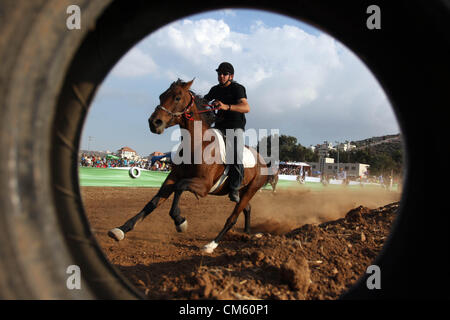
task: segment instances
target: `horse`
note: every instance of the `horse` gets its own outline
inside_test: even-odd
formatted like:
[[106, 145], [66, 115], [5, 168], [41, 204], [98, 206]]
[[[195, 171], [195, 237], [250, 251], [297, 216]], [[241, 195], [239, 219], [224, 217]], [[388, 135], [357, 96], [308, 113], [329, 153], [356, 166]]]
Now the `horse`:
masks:
[[299, 175], [296, 176], [296, 181], [300, 183], [301, 184], [305, 184], [305, 177], [299, 174]]
[[279, 178], [279, 173], [277, 170], [275, 173], [268, 176], [267, 183], [264, 185], [270, 184], [272, 188], [272, 193], [274, 193], [276, 192], [276, 188]]
[[[217, 180], [222, 179], [226, 167], [224, 163], [217, 162], [207, 163], [202, 158], [200, 162], [194, 161], [196, 148], [201, 147], [202, 153], [209, 143], [202, 138], [206, 131], [211, 128], [213, 121], [213, 113], [208, 111], [206, 101], [189, 89], [195, 79], [187, 82], [180, 79], [172, 83], [168, 89], [159, 96], [160, 103], [148, 119], [150, 131], [156, 134], [162, 134], [165, 129], [176, 125], [189, 132], [191, 139], [190, 163], [183, 162], [174, 166], [157, 193], [144, 207], [141, 211], [125, 222], [122, 226], [109, 230], [108, 235], [118, 241], [124, 239], [126, 233], [132, 231], [136, 224], [143, 220], [174, 193], [174, 197], [169, 214], [173, 221], [178, 232], [185, 232], [187, 228], [187, 219], [181, 215], [179, 204], [181, 194], [186, 191], [193, 193], [198, 198], [205, 197], [209, 194], [220, 196], [227, 195], [230, 191], [227, 183], [217, 186]], [[206, 253], [212, 253], [223, 237], [235, 224], [240, 213], [244, 211], [244, 232], [250, 235], [250, 222], [251, 208], [250, 201], [258, 190], [267, 183], [269, 175], [264, 174], [268, 168], [262, 156], [257, 153], [255, 149], [248, 147], [255, 156], [255, 163], [253, 167], [245, 167], [244, 172], [244, 178], [239, 191], [240, 200], [235, 206], [222, 229], [214, 239], [203, 247], [202, 251]], [[195, 122], [201, 125], [201, 135], [194, 134]], [[214, 155], [215, 151], [210, 154]]]

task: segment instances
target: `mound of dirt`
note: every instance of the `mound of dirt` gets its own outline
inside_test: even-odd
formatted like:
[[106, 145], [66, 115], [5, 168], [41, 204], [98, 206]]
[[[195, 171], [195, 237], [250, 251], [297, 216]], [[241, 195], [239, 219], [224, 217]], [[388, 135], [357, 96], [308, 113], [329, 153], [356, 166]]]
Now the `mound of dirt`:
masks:
[[325, 299], [336, 299], [355, 283], [365, 273], [367, 268], [379, 253], [390, 232], [392, 223], [400, 203], [397, 202], [371, 210], [366, 207], [360, 206], [349, 211], [344, 218], [319, 224], [306, 224], [285, 234], [260, 233], [249, 235], [231, 231], [225, 236], [219, 252], [215, 255], [203, 255], [199, 252], [193, 255], [187, 260], [156, 264], [151, 267], [143, 265], [132, 266], [116, 265], [124, 274], [129, 279], [151, 299], [237, 299], [241, 300], [268, 299], [304, 299], [308, 300]]

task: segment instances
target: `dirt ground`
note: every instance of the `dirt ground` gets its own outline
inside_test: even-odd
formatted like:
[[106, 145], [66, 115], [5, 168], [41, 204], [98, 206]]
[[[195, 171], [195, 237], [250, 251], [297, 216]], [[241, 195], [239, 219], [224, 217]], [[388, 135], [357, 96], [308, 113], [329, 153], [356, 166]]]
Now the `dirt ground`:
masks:
[[121, 241], [117, 242], [107, 236], [108, 230], [121, 225], [129, 218], [140, 211], [143, 207], [156, 193], [157, 189], [145, 188], [83, 187], [82, 193], [85, 209], [93, 231], [110, 262], [127, 278], [150, 299], [303, 299], [309, 300], [336, 299], [357, 281], [381, 250], [395, 218], [401, 194], [380, 189], [352, 189], [312, 191], [306, 188], [298, 190], [277, 190], [277, 194], [266, 190], [259, 192], [252, 200], [252, 227], [250, 235], [243, 233], [244, 217], [240, 216], [236, 226], [226, 235], [213, 254], [204, 254], [199, 250], [219, 233], [232, 210], [234, 204], [226, 197], [209, 196], [198, 200], [191, 193], [184, 193], [180, 201], [181, 215], [188, 219], [188, 231], [179, 234], [168, 214], [172, 197], [158, 208]]

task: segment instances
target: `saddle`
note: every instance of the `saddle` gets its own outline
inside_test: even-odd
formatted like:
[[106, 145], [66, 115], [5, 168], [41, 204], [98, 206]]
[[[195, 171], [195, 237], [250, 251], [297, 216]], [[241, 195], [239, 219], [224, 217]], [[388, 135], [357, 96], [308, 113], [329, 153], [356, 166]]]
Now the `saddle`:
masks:
[[[214, 146], [214, 150], [219, 151], [220, 155], [220, 159], [218, 159], [218, 163], [226, 164], [226, 146], [224, 138], [221, 132], [217, 129], [212, 128], [208, 130], [211, 130], [215, 140], [211, 142]], [[256, 164], [257, 155], [255, 150], [251, 149], [244, 145], [243, 156], [243, 160], [242, 158], [244, 168], [253, 168]], [[177, 155], [181, 153], [182, 143], [178, 143], [170, 153], [170, 158], [173, 159]]]
[[[254, 154], [253, 149], [251, 150], [246, 146], [244, 146], [243, 155], [243, 160], [242, 158], [244, 168], [253, 168], [256, 164], [256, 154]], [[220, 156], [222, 161], [222, 163], [226, 164], [226, 145], [222, 133], [216, 129], [212, 129], [215, 137], [215, 143], [219, 143]], [[224, 172], [215, 183], [208, 193], [212, 194], [218, 188], [227, 180], [228, 176], [229, 166], [226, 166]]]
[[[219, 163], [226, 165], [226, 146], [224, 138], [221, 132], [217, 129], [211, 128], [214, 138], [214, 142], [211, 136], [212, 145], [214, 143], [214, 150], [219, 151], [220, 154]], [[243, 160], [242, 158], [244, 168], [253, 168], [256, 164], [257, 155], [256, 150], [250, 148], [244, 145], [243, 156]], [[227, 165], [224, 172], [215, 183], [213, 187], [209, 191], [210, 194], [216, 190], [227, 180], [228, 176], [229, 167]], [[171, 158], [173, 159], [174, 155], [180, 153], [182, 146], [181, 142], [177, 148], [173, 148], [177, 151], [171, 151]]]
[[[220, 156], [223, 164], [226, 164], [226, 146], [224, 138], [221, 132], [217, 129], [211, 129], [212, 130], [214, 134], [215, 138], [215, 143], [219, 143]], [[246, 146], [244, 146], [243, 156], [243, 160], [242, 158], [244, 168], [251, 168], [255, 166], [256, 164], [256, 158], [253, 152]]]

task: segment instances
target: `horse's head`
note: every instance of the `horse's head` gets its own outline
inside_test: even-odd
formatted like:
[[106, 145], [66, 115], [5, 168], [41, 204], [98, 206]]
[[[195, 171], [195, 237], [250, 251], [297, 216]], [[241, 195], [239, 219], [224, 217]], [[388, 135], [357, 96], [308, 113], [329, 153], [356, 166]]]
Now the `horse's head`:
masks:
[[194, 80], [192, 80], [186, 83], [179, 79], [175, 82], [164, 92], [159, 96], [160, 102], [148, 120], [151, 133], [163, 134], [164, 129], [181, 123], [183, 120], [183, 116], [192, 106], [194, 102], [194, 98], [189, 90]]

